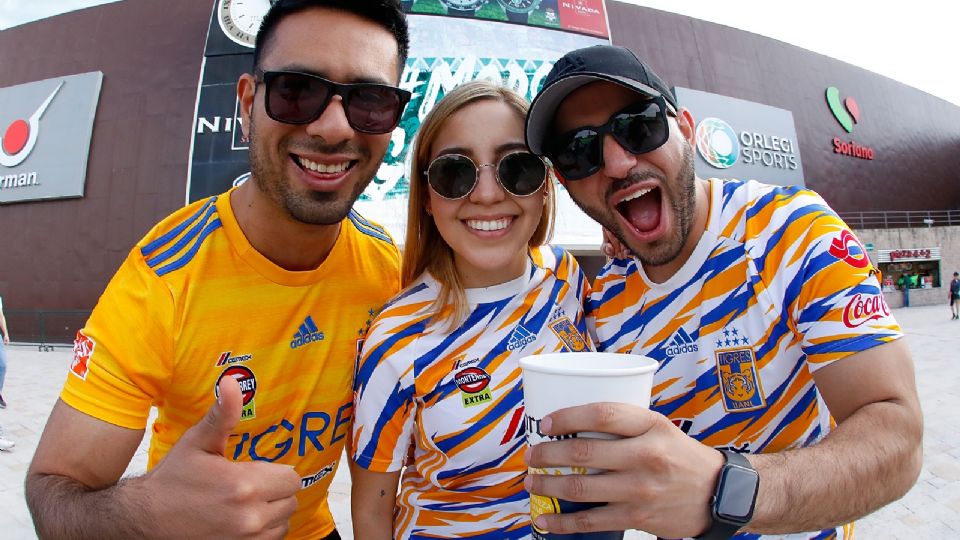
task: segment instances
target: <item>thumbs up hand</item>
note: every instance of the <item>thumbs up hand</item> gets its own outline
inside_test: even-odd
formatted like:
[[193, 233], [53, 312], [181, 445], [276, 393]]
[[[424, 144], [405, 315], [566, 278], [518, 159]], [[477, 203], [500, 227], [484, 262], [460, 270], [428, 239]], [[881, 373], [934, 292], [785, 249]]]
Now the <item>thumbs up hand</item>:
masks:
[[297, 507], [296, 495], [300, 488], [300, 477], [290, 466], [260, 461], [246, 462], [233, 462], [224, 457], [228, 437], [239, 421], [242, 407], [242, 397], [239, 385], [232, 377], [223, 377], [219, 384], [219, 398], [200, 421], [185, 432], [163, 460], [142, 479], [141, 488], [149, 491], [144, 498], [149, 501], [147, 511], [152, 514], [164, 537], [231, 538], [282, 538], [288, 530], [288, 520]]

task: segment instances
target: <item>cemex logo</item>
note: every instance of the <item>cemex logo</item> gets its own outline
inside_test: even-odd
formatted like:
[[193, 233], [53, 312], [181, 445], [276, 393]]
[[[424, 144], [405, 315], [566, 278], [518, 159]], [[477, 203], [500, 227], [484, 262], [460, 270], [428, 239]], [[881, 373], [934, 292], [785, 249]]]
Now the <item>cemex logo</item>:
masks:
[[0, 165], [7, 167], [14, 167], [25, 161], [35, 146], [39, 135], [40, 119], [54, 98], [65, 83], [62, 81], [37, 109], [25, 120], [21, 118], [15, 120], [7, 126], [3, 134], [0, 156]]
[[[861, 112], [858, 102], [852, 97], [847, 97], [841, 101], [839, 88], [831, 86], [826, 89], [826, 102], [834, 117], [847, 133], [853, 133], [854, 125], [860, 123]], [[860, 145], [853, 141], [844, 141], [835, 136], [832, 141], [835, 153], [867, 160], [873, 160], [875, 154], [873, 149]]]
[[0, 204], [29, 201], [83, 196], [91, 138], [103, 75], [100, 71], [62, 76], [0, 88]]

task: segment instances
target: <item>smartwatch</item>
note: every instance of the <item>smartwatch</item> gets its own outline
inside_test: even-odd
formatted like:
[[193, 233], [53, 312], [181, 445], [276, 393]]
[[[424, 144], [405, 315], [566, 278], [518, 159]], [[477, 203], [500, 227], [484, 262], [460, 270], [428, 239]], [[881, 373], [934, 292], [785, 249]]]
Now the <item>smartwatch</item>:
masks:
[[759, 486], [759, 475], [744, 455], [728, 450], [719, 450], [724, 456], [725, 462], [720, 472], [715, 493], [711, 499], [712, 526], [700, 536], [695, 537], [696, 540], [725, 540], [730, 538], [750, 522], [752, 518]]

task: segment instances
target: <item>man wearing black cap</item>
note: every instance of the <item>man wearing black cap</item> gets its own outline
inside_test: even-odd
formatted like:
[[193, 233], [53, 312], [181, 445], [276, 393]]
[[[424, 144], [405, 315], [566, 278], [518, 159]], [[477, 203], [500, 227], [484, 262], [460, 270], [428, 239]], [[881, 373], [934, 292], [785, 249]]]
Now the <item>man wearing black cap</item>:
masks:
[[555, 412], [540, 424], [545, 433], [610, 432], [623, 440], [570, 439], [536, 446], [527, 458], [531, 466], [580, 466], [608, 471], [598, 475], [555, 477], [529, 475], [526, 486], [533, 493], [576, 501], [609, 503], [574, 515], [540, 515], [535, 524], [556, 533], [637, 528], [665, 537], [728, 538], [743, 530], [742, 536], [798, 534], [789, 538], [851, 538], [852, 521], [903, 495], [916, 480], [921, 464], [922, 421], [910, 354], [883, 299], [877, 274], [859, 241], [820, 197], [809, 190], [695, 177], [693, 161], [694, 119], [652, 69], [625, 48], [599, 46], [570, 52], [556, 63], [529, 111], [526, 142], [534, 152], [548, 157], [575, 202], [633, 252], [631, 256], [611, 259], [598, 276], [590, 307], [599, 349], [649, 356], [659, 361], [650, 411], [619, 404], [596, 404]]

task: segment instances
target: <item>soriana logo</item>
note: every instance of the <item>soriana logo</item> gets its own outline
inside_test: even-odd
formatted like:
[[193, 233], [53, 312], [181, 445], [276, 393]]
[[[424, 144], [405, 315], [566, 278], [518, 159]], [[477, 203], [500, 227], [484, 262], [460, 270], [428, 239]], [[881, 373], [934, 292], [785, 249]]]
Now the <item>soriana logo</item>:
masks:
[[82, 196], [94, 119], [103, 77], [101, 71], [37, 81], [0, 89], [0, 203]]
[[[859, 103], [851, 96], [841, 99], [840, 89], [832, 86], [827, 88], [825, 94], [828, 107], [836, 120], [847, 133], [852, 133], [855, 125], [860, 122], [861, 112]], [[832, 141], [834, 153], [866, 160], [874, 160], [875, 153], [873, 149], [859, 144], [854, 141], [845, 141], [835, 136]]]

